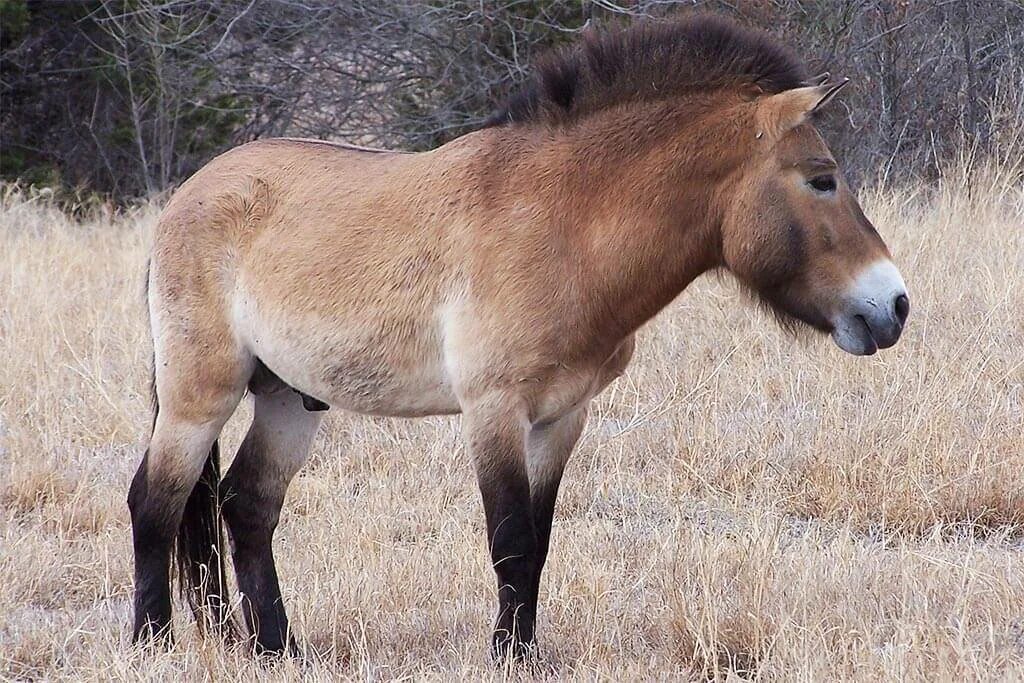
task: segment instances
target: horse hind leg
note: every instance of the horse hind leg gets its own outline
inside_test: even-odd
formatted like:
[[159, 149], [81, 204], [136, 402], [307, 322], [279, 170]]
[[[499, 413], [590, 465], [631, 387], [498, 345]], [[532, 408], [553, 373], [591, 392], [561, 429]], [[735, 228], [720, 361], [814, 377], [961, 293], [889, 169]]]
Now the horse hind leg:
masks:
[[277, 388], [271, 393], [258, 394], [259, 388], [251, 385], [255, 398], [253, 422], [221, 486], [222, 510], [229, 533], [236, 575], [242, 598], [243, 613], [256, 651], [262, 653], [281, 653], [287, 648], [296, 654], [298, 650], [290, 634], [273, 555], [272, 542], [288, 485], [307, 459], [322, 413], [309, 411], [304, 407], [302, 395], [288, 388]]
[[149, 447], [132, 481], [127, 500], [132, 522], [135, 575], [133, 641], [140, 642], [155, 636], [170, 638], [171, 601], [170, 592], [170, 560], [176, 540], [183, 587], [198, 617], [203, 607], [214, 608], [213, 620], [224, 623], [223, 586], [217, 543], [218, 533], [216, 494], [219, 475], [217, 440], [222, 427], [233, 412], [244, 390], [245, 364], [234, 356], [211, 354], [201, 357], [178, 354], [174, 364], [158, 358], [156, 415]]

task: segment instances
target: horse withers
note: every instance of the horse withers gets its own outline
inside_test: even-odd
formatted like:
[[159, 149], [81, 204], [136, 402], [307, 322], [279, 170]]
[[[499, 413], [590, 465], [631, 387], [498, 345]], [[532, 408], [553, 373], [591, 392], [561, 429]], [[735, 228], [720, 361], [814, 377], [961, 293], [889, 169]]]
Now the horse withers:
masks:
[[[271, 542], [288, 484], [306, 460], [326, 404], [366, 414], [410, 417], [461, 413], [464, 438], [478, 474], [499, 598], [492, 646], [498, 655], [520, 655], [533, 643], [538, 591], [561, 476], [585, 422], [588, 402], [625, 369], [633, 352], [634, 332], [705, 271], [727, 270], [785, 322], [827, 332], [843, 350], [863, 356], [896, 343], [910, 310], [905, 286], [881, 238], [865, 217], [814, 126], [814, 116], [841, 86], [810, 82], [799, 59], [769, 37], [712, 17], [696, 17], [588, 35], [579, 45], [543, 60], [532, 79], [483, 128], [426, 153], [402, 154], [300, 139], [274, 139], [245, 144], [215, 159], [179, 188], [163, 212], [154, 236], [147, 284], [158, 408], [149, 447], [129, 490], [135, 557], [135, 640], [170, 633], [170, 558], [176, 545], [181, 578], [201, 622], [225, 623], [228, 601], [220, 555], [220, 524], [227, 526], [244, 616], [255, 649], [276, 652], [292, 647]], [[248, 389], [254, 396], [254, 421], [222, 482], [219, 471], [217, 436]]]

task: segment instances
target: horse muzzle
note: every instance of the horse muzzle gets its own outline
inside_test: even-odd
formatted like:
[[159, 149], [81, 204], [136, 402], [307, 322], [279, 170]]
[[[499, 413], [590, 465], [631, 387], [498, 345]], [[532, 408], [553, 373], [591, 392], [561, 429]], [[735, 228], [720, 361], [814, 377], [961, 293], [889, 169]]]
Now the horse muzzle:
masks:
[[909, 315], [909, 300], [903, 280], [895, 266], [886, 258], [866, 268], [857, 277], [843, 299], [843, 304], [832, 320], [832, 338], [841, 349], [855, 355], [872, 355], [879, 349], [889, 348], [897, 342], [901, 335]]

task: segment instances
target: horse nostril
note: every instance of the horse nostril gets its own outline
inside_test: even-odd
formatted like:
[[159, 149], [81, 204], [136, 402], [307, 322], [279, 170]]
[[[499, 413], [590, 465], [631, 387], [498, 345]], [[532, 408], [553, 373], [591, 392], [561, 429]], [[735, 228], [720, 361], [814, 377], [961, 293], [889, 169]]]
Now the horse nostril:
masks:
[[901, 294], [895, 298], [894, 307], [896, 316], [901, 326], [905, 323], [909, 313], [909, 300], [906, 294]]

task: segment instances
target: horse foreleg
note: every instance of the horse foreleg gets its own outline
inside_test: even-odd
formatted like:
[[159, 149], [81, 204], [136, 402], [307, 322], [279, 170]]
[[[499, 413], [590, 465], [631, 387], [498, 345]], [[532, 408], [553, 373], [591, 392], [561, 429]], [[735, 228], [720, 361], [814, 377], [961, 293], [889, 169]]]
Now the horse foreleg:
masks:
[[535, 599], [533, 592], [537, 544], [525, 456], [526, 420], [519, 410], [500, 401], [492, 401], [464, 410], [463, 432], [474, 463], [485, 510], [489, 547], [498, 586], [498, 612], [492, 640], [493, 652], [496, 658], [520, 657], [534, 641]]
[[586, 407], [582, 407], [553, 423], [532, 428], [527, 435], [527, 461], [531, 491], [531, 501], [537, 544], [533, 581], [530, 592], [533, 602], [531, 612], [536, 614], [540, 580], [548, 551], [554, 510], [559, 486], [565, 466], [583, 430], [587, 414]]

